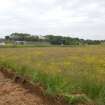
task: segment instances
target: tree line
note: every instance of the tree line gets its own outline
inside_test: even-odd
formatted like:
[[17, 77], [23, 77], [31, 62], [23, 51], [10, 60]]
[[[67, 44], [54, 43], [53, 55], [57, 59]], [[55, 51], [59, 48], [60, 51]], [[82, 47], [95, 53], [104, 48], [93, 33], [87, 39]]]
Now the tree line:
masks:
[[78, 38], [76, 38], [61, 36], [47, 35], [41, 37], [37, 35], [33, 35], [25, 33], [13, 33], [5, 37], [5, 40], [8, 41], [25, 41], [40, 42], [44, 42], [42, 41], [47, 42], [51, 43], [49, 44], [58, 45], [85, 45], [83, 44], [93, 45], [100, 44], [104, 42], [104, 40], [86, 40]]

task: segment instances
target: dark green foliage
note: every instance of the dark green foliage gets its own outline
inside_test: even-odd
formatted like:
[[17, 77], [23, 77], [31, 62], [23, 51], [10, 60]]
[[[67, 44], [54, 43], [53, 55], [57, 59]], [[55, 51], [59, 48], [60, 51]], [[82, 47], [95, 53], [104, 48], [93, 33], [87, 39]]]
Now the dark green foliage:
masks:
[[19, 41], [39, 41], [39, 37], [37, 36], [33, 36], [29, 34], [23, 33], [13, 33], [9, 36], [7, 36], [5, 37], [6, 41], [8, 38], [8, 40]]
[[83, 45], [87, 44], [90, 45], [94, 45], [103, 43], [103, 41], [95, 40], [86, 40], [77, 38], [67, 37], [61, 36], [47, 35], [42, 37], [44, 38], [40, 38], [38, 35], [34, 35], [23, 33], [13, 33], [9, 36], [6, 36], [5, 39], [6, 41], [10, 41], [8, 40], [13, 41], [24, 41], [39, 42], [48, 42], [52, 44], [53, 45]]
[[98, 101], [99, 105], [105, 105], [105, 87], [103, 87], [100, 92], [99, 96], [99, 100]]

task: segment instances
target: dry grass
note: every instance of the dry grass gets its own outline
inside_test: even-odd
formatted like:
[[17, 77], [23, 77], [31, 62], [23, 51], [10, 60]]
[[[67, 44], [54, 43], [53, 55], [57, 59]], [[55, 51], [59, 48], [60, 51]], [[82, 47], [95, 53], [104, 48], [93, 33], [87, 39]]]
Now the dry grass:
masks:
[[[38, 80], [38, 79], [42, 81], [46, 84], [48, 92], [52, 94], [55, 90], [55, 94], [57, 92], [61, 94], [81, 93], [83, 93], [87, 95], [91, 98], [98, 102], [101, 105], [105, 105], [105, 102], [103, 101], [105, 97], [105, 92], [103, 93], [104, 88], [105, 90], [105, 46], [87, 46], [85, 47], [43, 47], [37, 48], [39, 47], [33, 48], [1, 48], [0, 51], [0, 60], [2, 65], [5, 61], [5, 64], [12, 65], [11, 67], [15, 68], [19, 70], [19, 68], [24, 67], [21, 69], [26, 69], [31, 70], [29, 68], [34, 71], [39, 71], [43, 73], [48, 76], [47, 77], [47, 79], [44, 77], [42, 75], [42, 78], [36, 77], [36, 74], [34, 74], [33, 78]], [[28, 75], [30, 75], [29, 72], [33, 72], [29, 70]], [[51, 79], [47, 80], [49, 77]], [[24, 72], [23, 70], [23, 74], [24, 76]]]

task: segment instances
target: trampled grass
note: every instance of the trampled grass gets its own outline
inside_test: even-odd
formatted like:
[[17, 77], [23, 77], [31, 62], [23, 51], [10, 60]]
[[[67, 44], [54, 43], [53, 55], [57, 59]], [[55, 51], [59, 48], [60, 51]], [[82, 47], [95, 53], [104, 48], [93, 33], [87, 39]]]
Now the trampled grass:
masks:
[[69, 94], [86, 94], [89, 98], [93, 100], [100, 105], [105, 105], [105, 78], [105, 46], [87, 46], [83, 47], [47, 47], [21, 48], [0, 48], [0, 62], [1, 66], [6, 66], [4, 67], [10, 68], [14, 70], [21, 75], [24, 75], [29, 76], [32, 78], [32, 82], [34, 83], [38, 81], [46, 87], [46, 93], [52, 95], [59, 94], [67, 96]]

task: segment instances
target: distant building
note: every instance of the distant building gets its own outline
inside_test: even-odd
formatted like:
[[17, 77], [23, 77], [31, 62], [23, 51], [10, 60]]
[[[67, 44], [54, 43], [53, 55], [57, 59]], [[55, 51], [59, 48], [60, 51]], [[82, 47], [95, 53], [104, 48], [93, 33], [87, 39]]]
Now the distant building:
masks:
[[4, 46], [5, 44], [5, 42], [0, 42], [0, 46]]
[[15, 41], [15, 44], [18, 45], [22, 45], [26, 44], [26, 41]]
[[5, 43], [4, 39], [0, 39], [0, 46], [4, 46], [5, 44]]
[[13, 44], [16, 45], [50, 45], [50, 43], [45, 41], [13, 41]]
[[40, 34], [39, 39], [45, 40], [43, 39], [46, 39], [45, 36], [41, 36]]

